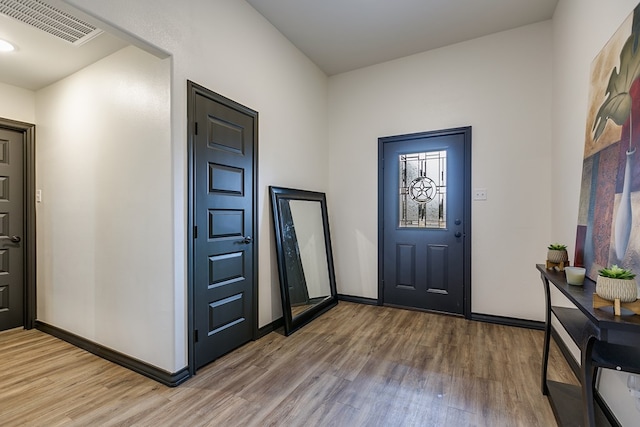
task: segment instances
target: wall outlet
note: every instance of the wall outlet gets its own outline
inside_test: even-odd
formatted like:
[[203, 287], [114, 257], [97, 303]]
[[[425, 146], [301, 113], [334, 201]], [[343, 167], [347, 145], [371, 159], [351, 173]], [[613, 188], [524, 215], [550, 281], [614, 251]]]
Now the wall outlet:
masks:
[[485, 188], [475, 188], [473, 191], [473, 200], [487, 200], [487, 189]]

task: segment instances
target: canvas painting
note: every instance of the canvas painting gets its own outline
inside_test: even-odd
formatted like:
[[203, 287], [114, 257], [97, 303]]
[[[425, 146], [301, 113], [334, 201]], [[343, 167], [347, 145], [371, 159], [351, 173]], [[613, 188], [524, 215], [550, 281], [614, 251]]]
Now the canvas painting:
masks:
[[580, 201], [576, 240], [575, 265], [586, 266], [588, 278], [596, 279], [599, 269], [614, 264], [632, 269], [640, 275], [640, 5], [638, 5], [593, 61], [591, 69]]

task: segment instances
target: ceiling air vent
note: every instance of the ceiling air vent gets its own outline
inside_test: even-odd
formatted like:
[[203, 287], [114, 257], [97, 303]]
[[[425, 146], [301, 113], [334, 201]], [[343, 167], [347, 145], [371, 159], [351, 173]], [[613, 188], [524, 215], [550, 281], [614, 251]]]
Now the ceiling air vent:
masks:
[[37, 28], [66, 41], [76, 46], [80, 46], [103, 32], [102, 30], [67, 13], [53, 7], [39, 0], [0, 0], [0, 13]]

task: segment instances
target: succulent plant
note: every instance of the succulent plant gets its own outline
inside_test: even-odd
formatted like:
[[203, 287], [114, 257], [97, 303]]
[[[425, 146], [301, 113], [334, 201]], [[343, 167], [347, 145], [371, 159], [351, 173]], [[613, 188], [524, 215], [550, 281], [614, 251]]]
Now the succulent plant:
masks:
[[612, 265], [611, 267], [598, 270], [599, 275], [605, 277], [624, 280], [631, 280], [635, 278], [636, 274], [630, 270], [622, 268], [616, 265]]
[[550, 244], [548, 247], [549, 250], [566, 250], [567, 248], [567, 246], [562, 244], [554, 243], [555, 244]]

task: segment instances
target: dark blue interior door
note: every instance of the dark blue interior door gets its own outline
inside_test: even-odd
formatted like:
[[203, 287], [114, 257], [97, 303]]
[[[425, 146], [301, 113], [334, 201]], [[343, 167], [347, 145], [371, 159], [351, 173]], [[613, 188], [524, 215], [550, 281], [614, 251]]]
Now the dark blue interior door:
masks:
[[381, 200], [382, 242], [381, 254], [383, 303], [387, 304], [464, 315], [469, 315], [469, 271], [470, 211], [469, 167], [470, 127], [456, 130], [380, 138], [382, 160]]
[[199, 368], [226, 353], [253, 339], [257, 321], [256, 286], [255, 215], [255, 165], [257, 137], [257, 113], [232, 101], [201, 88], [195, 97], [193, 164], [193, 219], [194, 223], [193, 290], [195, 368]]
[[17, 327], [24, 325], [24, 309], [25, 305], [24, 296], [24, 251], [21, 241], [24, 234], [24, 209], [23, 188], [24, 146], [22, 132], [6, 129], [0, 129], [0, 331]]

